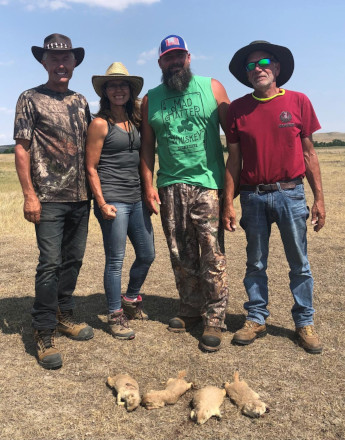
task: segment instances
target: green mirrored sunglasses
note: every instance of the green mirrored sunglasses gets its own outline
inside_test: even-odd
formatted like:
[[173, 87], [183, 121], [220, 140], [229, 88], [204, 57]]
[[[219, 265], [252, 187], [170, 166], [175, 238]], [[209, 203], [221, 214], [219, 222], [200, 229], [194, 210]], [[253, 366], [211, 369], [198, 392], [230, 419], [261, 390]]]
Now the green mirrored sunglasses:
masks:
[[252, 71], [255, 69], [257, 65], [260, 67], [264, 68], [270, 65], [271, 63], [276, 61], [273, 59], [268, 58], [264, 58], [254, 62], [252, 62], [248, 63], [245, 67], [247, 72], [248, 71]]

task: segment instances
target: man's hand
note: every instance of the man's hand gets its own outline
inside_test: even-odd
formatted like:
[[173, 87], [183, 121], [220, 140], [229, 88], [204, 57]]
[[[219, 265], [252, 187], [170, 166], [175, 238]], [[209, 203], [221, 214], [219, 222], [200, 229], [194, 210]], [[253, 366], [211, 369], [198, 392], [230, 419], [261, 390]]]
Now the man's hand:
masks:
[[325, 210], [324, 202], [322, 201], [314, 201], [311, 212], [311, 223], [313, 226], [314, 231], [317, 232], [322, 229], [322, 228], [325, 224], [326, 215]]
[[158, 213], [157, 204], [160, 205], [161, 203], [159, 196], [157, 191], [152, 187], [150, 190], [146, 190], [145, 193], [145, 201], [148, 209], [151, 214], [153, 213], [157, 215]]
[[35, 224], [39, 224], [41, 211], [42, 209], [41, 204], [37, 196], [35, 195], [29, 195], [31, 196], [26, 196], [24, 199], [24, 217], [26, 220]]
[[224, 229], [233, 232], [235, 231], [237, 227], [236, 222], [236, 213], [233, 205], [232, 205], [225, 203], [223, 209], [223, 213], [222, 218]]

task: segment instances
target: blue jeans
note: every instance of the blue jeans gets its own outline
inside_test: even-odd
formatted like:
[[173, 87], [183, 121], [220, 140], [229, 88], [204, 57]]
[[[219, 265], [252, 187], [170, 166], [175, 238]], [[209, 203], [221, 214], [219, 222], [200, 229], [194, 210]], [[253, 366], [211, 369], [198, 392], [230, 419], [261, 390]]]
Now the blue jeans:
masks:
[[135, 203], [111, 202], [107, 203], [115, 206], [117, 210], [115, 219], [111, 220], [104, 220], [99, 207], [95, 203], [94, 212], [100, 224], [102, 232], [106, 261], [104, 275], [104, 284], [105, 292], [108, 304], [108, 312], [110, 313], [121, 308], [121, 278], [123, 262], [125, 254], [127, 234], [135, 250], [136, 258], [130, 269], [129, 280], [126, 296], [135, 299], [139, 294], [141, 288], [145, 280], [149, 269], [155, 257], [153, 229], [149, 213], [145, 205], [140, 201]]
[[269, 249], [269, 241], [272, 223], [276, 223], [279, 229], [289, 267], [290, 288], [294, 299], [294, 304], [291, 311], [296, 327], [301, 327], [306, 325], [313, 324], [313, 280], [307, 255], [306, 221], [309, 215], [306, 203], [303, 183], [293, 189], [281, 190], [270, 192], [259, 192], [241, 191], [240, 196], [242, 211], [242, 217], [240, 223], [246, 234], [247, 242], [247, 267], [244, 282], [249, 301], [244, 304], [244, 308], [248, 311], [248, 319], [264, 325], [265, 319], [270, 315], [267, 309], [268, 301], [268, 280], [266, 272]]
[[35, 329], [54, 329], [57, 323], [56, 316], [58, 307], [63, 311], [74, 309], [74, 303], [72, 295], [76, 285], [79, 272], [81, 267], [86, 245], [90, 207], [90, 202], [86, 202], [61, 203], [43, 202], [41, 214], [40, 223], [35, 225], [37, 244], [40, 252], [35, 281], [35, 298], [32, 313], [33, 320], [32, 324]]

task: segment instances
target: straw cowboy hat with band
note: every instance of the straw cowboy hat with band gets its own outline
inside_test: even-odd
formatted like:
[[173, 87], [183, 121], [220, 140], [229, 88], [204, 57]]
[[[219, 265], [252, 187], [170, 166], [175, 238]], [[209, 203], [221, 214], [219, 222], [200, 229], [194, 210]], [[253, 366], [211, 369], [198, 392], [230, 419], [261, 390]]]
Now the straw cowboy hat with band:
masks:
[[280, 64], [280, 73], [276, 80], [277, 87], [279, 87], [287, 82], [292, 75], [294, 68], [294, 59], [292, 53], [288, 48], [270, 43], [266, 41], [259, 40], [252, 42], [248, 45], [238, 50], [234, 55], [230, 62], [229, 67], [230, 72], [243, 84], [252, 88], [252, 84], [248, 80], [245, 66], [247, 58], [252, 52], [259, 51], [267, 52], [273, 55]]
[[131, 85], [133, 92], [135, 98], [137, 98], [142, 89], [144, 81], [142, 77], [137, 76], [129, 75], [127, 68], [120, 62], [114, 62], [109, 66], [104, 75], [96, 75], [92, 76], [92, 82], [94, 89], [98, 96], [102, 97], [103, 93], [103, 87], [106, 82], [113, 80], [121, 79], [127, 82]]
[[42, 62], [42, 57], [45, 52], [50, 52], [59, 51], [57, 52], [65, 51], [69, 51], [73, 52], [76, 60], [76, 67], [83, 61], [85, 53], [84, 48], [78, 47], [80, 48], [73, 48], [70, 38], [61, 34], [54, 33], [46, 37], [42, 46], [44, 47], [32, 46], [31, 50], [33, 54], [37, 61]]

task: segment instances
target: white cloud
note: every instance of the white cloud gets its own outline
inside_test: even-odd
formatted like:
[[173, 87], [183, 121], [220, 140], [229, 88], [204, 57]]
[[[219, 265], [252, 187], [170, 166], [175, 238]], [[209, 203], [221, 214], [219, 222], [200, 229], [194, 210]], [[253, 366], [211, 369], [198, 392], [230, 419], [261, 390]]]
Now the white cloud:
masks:
[[0, 6], [3, 5], [3, 6], [8, 5], [9, 1], [7, 0], [1, 0], [0, 2]]
[[137, 64], [141, 65], [146, 64], [146, 62], [156, 58], [158, 58], [158, 51], [156, 48], [150, 49], [152, 50], [142, 52], [139, 56], [138, 61], [137, 59]]
[[14, 109], [10, 109], [5, 107], [0, 107], [0, 113], [11, 114], [15, 113], [14, 112]]
[[96, 108], [97, 106], [97, 109], [99, 105], [99, 101], [90, 101], [89, 103], [89, 107], [92, 108]]
[[[82, 4], [87, 5], [93, 7], [98, 7], [120, 11], [121, 11], [132, 5], [145, 4], [149, 5], [161, 1], [159, 0], [20, 0], [25, 4], [28, 10], [32, 10], [36, 8], [48, 8], [54, 10], [65, 8], [70, 8], [74, 4]], [[8, 1], [6, 0], [0, 0], [1, 1]]]
[[204, 55], [199, 55], [191, 54], [192, 61], [193, 60], [209, 60], [210, 58]]
[[14, 60], [9, 60], [11, 61], [0, 61], [0, 66], [9, 66], [14, 64]]

